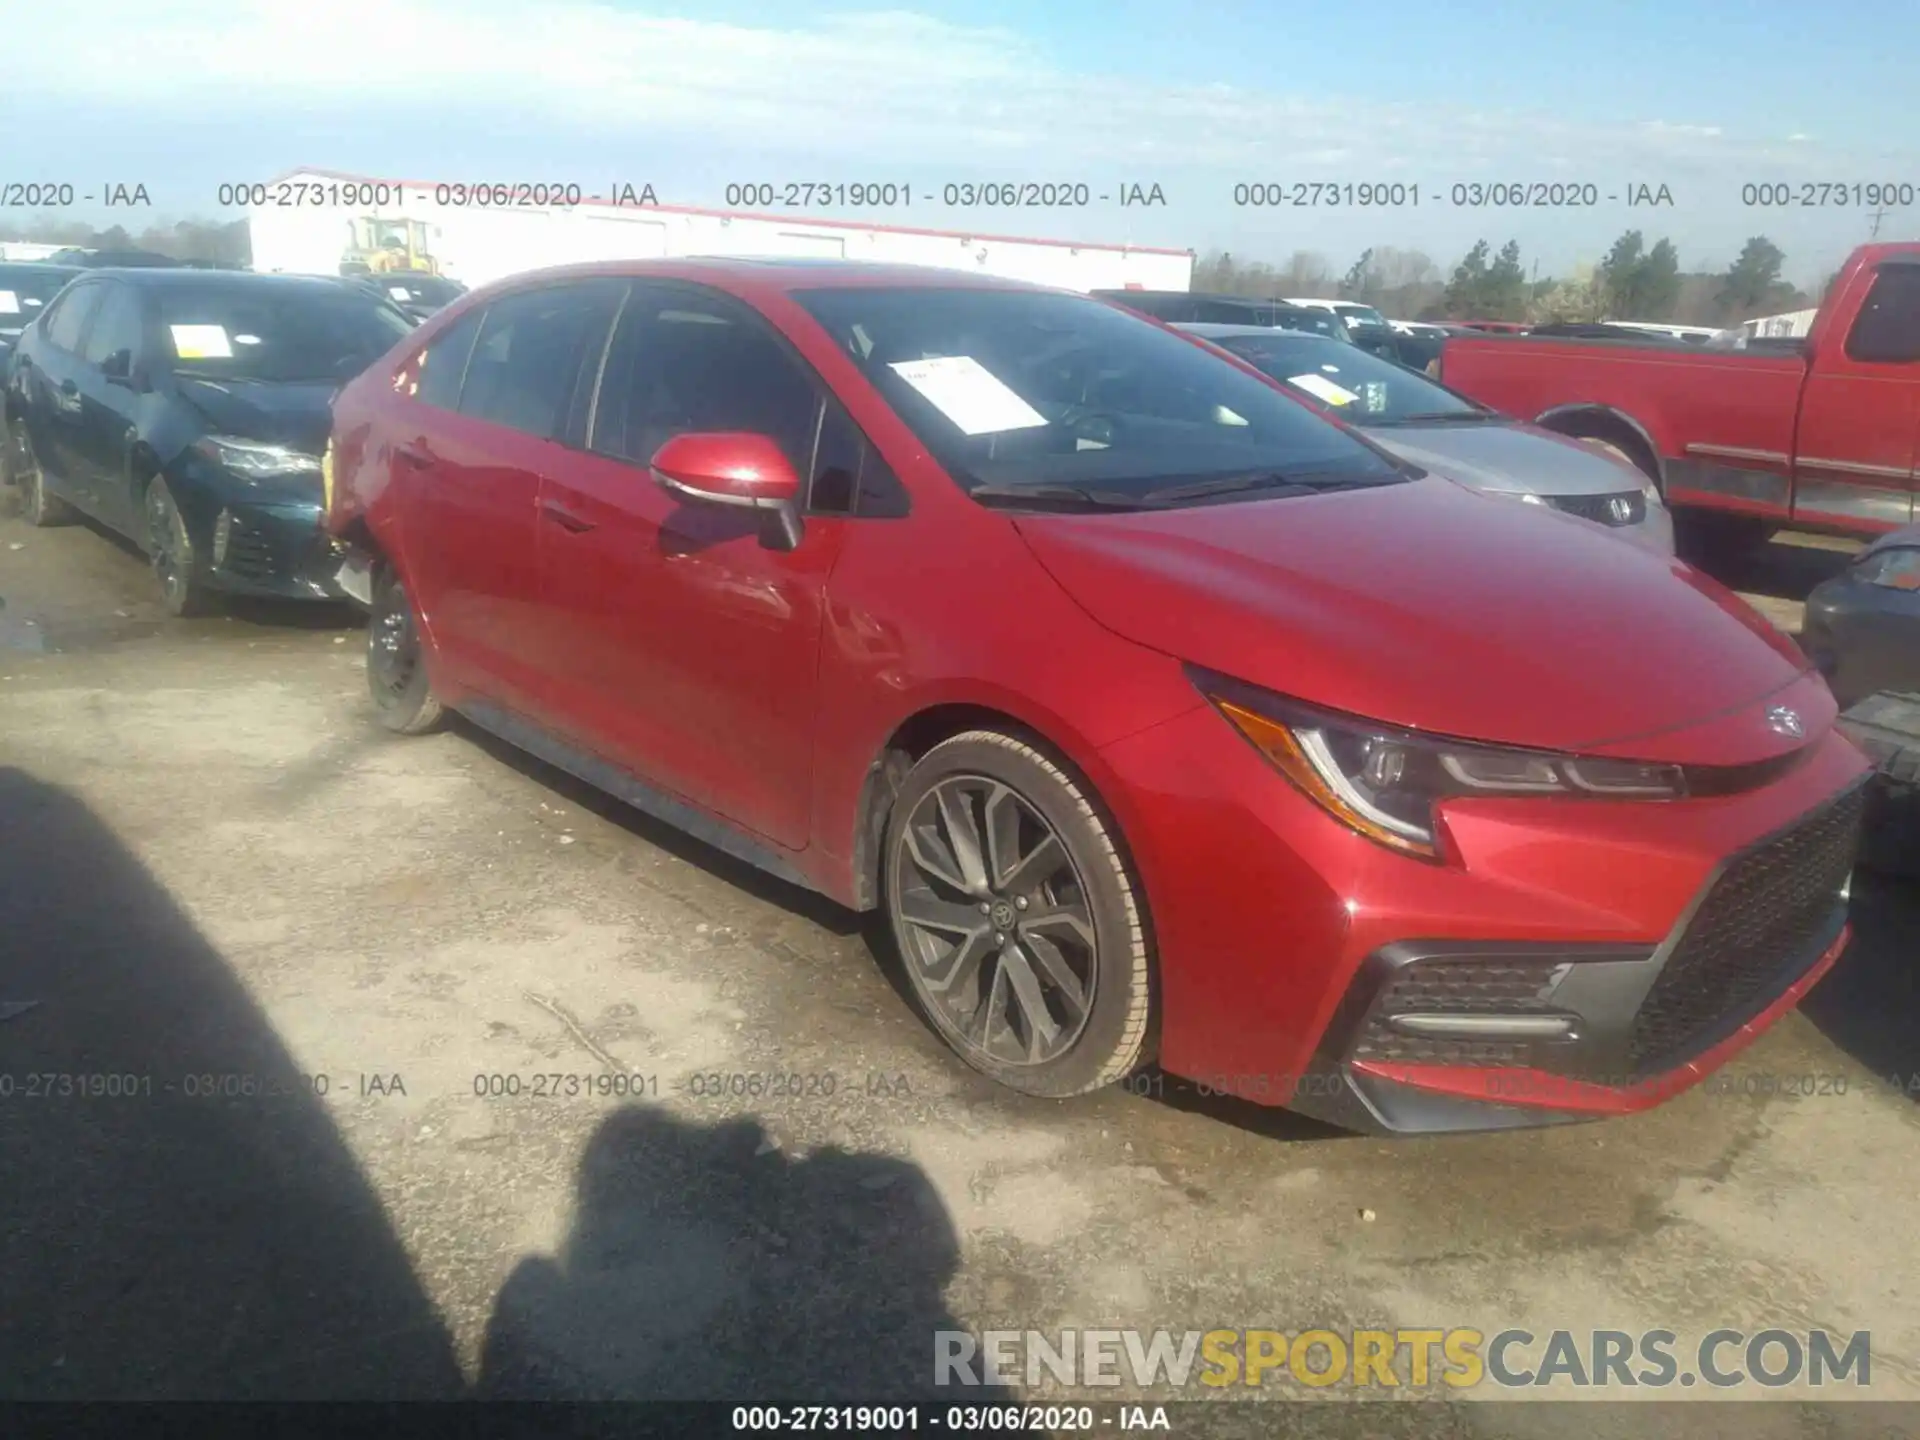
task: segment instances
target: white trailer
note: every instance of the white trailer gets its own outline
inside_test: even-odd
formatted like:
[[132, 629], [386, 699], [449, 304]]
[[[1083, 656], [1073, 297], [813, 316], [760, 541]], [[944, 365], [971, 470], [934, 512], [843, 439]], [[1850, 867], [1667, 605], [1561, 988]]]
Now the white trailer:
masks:
[[1741, 332], [1748, 338], [1804, 338], [1809, 334], [1813, 323], [1819, 312], [1818, 307], [1751, 319], [1734, 328]]
[[38, 262], [66, 247], [48, 243], [11, 241], [0, 241], [0, 261], [15, 262]]
[[583, 198], [571, 205], [457, 205], [462, 187], [300, 169], [254, 190], [248, 216], [253, 268], [260, 272], [333, 274], [390, 264], [429, 269], [474, 287], [528, 269], [579, 261], [706, 256], [822, 256], [959, 269], [1082, 291], [1131, 288], [1189, 290], [1194, 257], [1191, 251], [717, 211], [639, 201], [629, 194]]

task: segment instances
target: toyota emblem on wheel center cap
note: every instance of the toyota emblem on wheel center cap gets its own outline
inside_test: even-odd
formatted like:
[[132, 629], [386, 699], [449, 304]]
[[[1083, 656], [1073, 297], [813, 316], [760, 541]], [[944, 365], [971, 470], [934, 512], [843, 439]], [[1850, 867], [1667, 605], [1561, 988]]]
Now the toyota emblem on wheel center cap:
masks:
[[1799, 713], [1789, 707], [1777, 706], [1768, 710], [1766, 718], [1769, 728], [1779, 735], [1790, 738], [1801, 738], [1805, 732]]

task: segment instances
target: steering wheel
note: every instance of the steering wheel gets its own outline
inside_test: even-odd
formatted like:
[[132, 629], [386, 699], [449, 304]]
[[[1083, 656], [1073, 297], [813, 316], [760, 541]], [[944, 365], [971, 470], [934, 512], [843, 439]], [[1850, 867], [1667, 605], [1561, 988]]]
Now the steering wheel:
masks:
[[1082, 404], [1069, 404], [1057, 418], [1055, 423], [1076, 438], [1111, 445], [1123, 430], [1126, 422], [1123, 416], [1116, 412]]

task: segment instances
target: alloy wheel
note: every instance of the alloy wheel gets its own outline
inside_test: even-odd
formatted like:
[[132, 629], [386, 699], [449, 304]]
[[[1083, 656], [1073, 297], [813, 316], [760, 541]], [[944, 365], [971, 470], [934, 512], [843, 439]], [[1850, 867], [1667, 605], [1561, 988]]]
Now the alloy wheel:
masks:
[[955, 1042], [1000, 1065], [1042, 1066], [1073, 1047], [1092, 1012], [1097, 971], [1095, 928], [1086, 890], [1065, 842], [1035, 806], [1002, 781], [979, 775], [954, 775], [941, 780], [918, 801], [900, 832], [893, 903], [916, 984]]
[[383, 604], [369, 630], [368, 666], [374, 684], [388, 696], [396, 700], [404, 696], [413, 682], [419, 663], [419, 646], [404, 592], [395, 587], [385, 591]]
[[156, 481], [148, 489], [146, 506], [148, 523], [150, 561], [169, 605], [177, 608], [185, 603], [192, 586], [192, 553], [183, 520], [163, 482]]

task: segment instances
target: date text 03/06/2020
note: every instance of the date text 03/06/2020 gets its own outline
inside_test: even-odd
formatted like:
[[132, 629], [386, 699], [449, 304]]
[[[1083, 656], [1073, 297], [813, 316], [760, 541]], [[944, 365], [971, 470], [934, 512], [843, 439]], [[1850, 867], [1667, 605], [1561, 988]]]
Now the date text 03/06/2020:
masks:
[[1440, 185], [1395, 181], [1292, 181], [1271, 179], [1236, 183], [1231, 190], [1232, 204], [1244, 208], [1385, 208], [1417, 207], [1573, 209], [1622, 204], [1630, 208], [1647, 207], [1670, 208], [1675, 202], [1671, 188], [1663, 182], [1608, 183], [1567, 181], [1530, 181], [1456, 182]]

